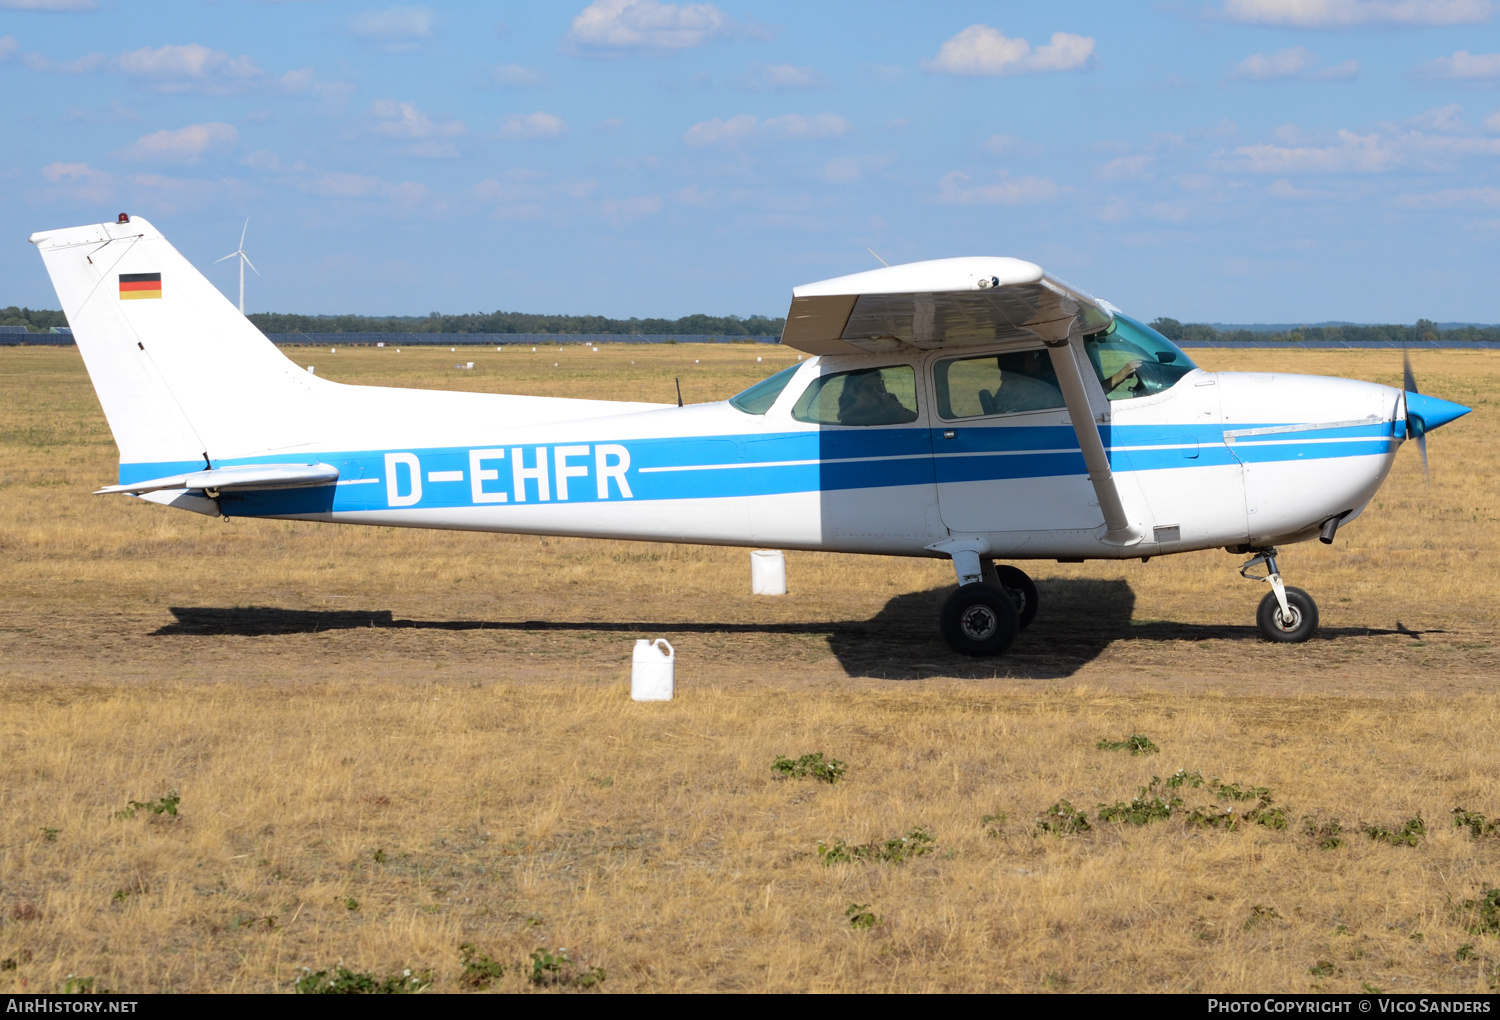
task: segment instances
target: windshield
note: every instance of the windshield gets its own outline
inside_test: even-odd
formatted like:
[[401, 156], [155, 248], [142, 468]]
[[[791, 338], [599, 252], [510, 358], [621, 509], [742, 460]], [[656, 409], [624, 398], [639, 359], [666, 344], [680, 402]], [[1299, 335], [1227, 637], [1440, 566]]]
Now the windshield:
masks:
[[795, 374], [801, 364], [795, 364], [757, 383], [729, 399], [730, 404], [745, 413], [755, 415], [764, 415], [770, 408]]
[[1185, 353], [1164, 336], [1147, 326], [1124, 315], [1117, 314], [1109, 329], [1085, 339], [1085, 350], [1109, 399], [1113, 401], [1149, 395], [1168, 389], [1197, 367]]

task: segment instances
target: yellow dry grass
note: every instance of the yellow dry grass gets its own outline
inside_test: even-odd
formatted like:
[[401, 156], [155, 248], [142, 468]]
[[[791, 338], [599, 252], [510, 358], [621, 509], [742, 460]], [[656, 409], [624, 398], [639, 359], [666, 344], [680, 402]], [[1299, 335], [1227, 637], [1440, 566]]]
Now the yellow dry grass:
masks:
[[[744, 551], [243, 521], [225, 523], [87, 491], [113, 478], [114, 448], [75, 351], [0, 349], [0, 990], [56, 990], [73, 974], [117, 990], [288, 990], [301, 969], [432, 970], [438, 990], [462, 989], [458, 945], [469, 942], [508, 967], [493, 989], [528, 989], [532, 951], [559, 948], [608, 974], [602, 990], [1484, 990], [1497, 980], [1498, 936], [1472, 933], [1463, 903], [1500, 884], [1500, 839], [1449, 827], [1453, 806], [1500, 818], [1496, 733], [1497, 550], [1491, 419], [1500, 369], [1496, 354], [1425, 353], [1414, 359], [1424, 389], [1478, 409], [1432, 437], [1433, 481], [1425, 484], [1409, 450], [1374, 506], [1331, 547], [1299, 546], [1283, 556], [1288, 578], [1320, 599], [1326, 636], [1293, 649], [1259, 643], [1250, 618], [1262, 590], [1233, 575], [1238, 559], [1212, 552], [1141, 563], [1037, 564], [1043, 615], [1003, 661], [957, 660], [938, 641], [932, 619], [952, 572], [936, 562], [793, 554], [787, 598], [750, 598]], [[795, 358], [774, 347], [605, 347], [529, 352], [291, 349], [294, 360], [345, 381], [670, 400], [676, 375], [688, 400], [720, 398]], [[1096, 821], [1097, 810], [1180, 768], [1271, 790], [1290, 827], [1197, 828], [1179, 817], [1138, 827]], [[1201, 364], [1400, 379], [1395, 354], [1197, 353]], [[678, 646], [678, 700], [652, 706], [627, 700], [631, 640], [660, 634]], [[877, 843], [921, 827], [936, 851], [900, 864], [820, 863], [818, 842]], [[771, 760], [817, 750], [850, 764], [839, 785], [774, 778]], [[1034, 818], [1064, 798], [1090, 814], [1091, 830], [1063, 837], [1035, 835]], [[1412, 848], [1369, 839], [1362, 825], [1396, 828], [1420, 814], [1429, 833]], [[1094, 744], [1145, 732], [1162, 752], [1135, 758]], [[1302, 820], [1342, 822], [1344, 846], [1321, 850]], [[180, 815], [115, 813], [179, 790]], [[1180, 790], [1185, 810], [1212, 802], [1206, 787]], [[861, 931], [845, 915], [857, 903], [880, 919]]]

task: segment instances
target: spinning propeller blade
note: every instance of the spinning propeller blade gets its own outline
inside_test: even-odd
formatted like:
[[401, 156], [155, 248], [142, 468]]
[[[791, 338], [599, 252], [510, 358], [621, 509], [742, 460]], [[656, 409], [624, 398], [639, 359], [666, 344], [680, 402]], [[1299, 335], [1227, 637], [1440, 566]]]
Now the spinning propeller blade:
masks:
[[[1430, 481], [1430, 473], [1426, 442], [1426, 424], [1421, 417], [1413, 414], [1408, 396], [1407, 434], [1416, 437], [1425, 475]], [[1403, 387], [1408, 395], [1420, 394], [1412, 370], [1408, 352], [1403, 348]]]

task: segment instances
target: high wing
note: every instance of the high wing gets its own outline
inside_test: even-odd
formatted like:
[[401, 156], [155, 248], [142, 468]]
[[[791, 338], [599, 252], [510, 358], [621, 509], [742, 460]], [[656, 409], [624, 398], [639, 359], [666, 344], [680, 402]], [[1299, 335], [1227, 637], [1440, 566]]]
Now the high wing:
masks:
[[795, 288], [781, 343], [814, 355], [867, 353], [893, 349], [902, 344], [928, 349], [1010, 340], [1061, 340], [1070, 332], [1095, 333], [1108, 327], [1113, 319], [1107, 305], [1048, 275], [1034, 263], [1003, 257], [967, 257], [912, 263], [835, 278]]

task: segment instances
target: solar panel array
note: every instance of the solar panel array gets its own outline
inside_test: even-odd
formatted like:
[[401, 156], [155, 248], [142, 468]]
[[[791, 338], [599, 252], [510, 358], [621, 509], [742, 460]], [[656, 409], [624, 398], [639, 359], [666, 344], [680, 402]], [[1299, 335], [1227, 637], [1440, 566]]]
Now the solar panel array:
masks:
[[28, 333], [27, 327], [23, 325], [0, 325], [0, 334]]

